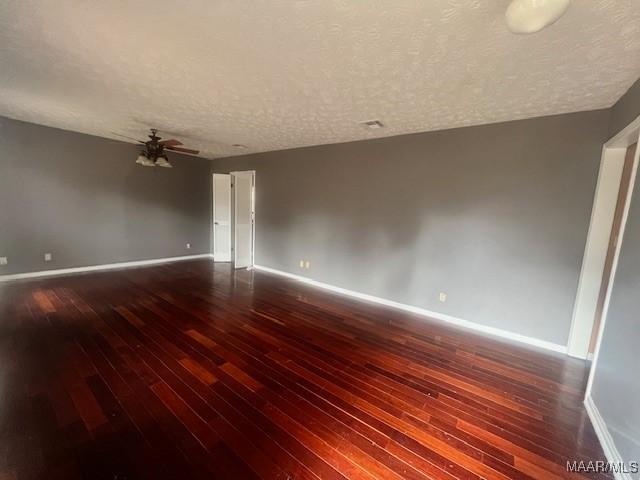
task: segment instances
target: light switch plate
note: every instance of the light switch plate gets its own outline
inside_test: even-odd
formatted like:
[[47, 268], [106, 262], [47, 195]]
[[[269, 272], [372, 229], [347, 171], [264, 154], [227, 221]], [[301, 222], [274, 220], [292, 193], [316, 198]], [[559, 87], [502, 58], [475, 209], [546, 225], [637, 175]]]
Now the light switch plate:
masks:
[[6, 257], [0, 257], [0, 265], [7, 265], [8, 263], [8, 258]]

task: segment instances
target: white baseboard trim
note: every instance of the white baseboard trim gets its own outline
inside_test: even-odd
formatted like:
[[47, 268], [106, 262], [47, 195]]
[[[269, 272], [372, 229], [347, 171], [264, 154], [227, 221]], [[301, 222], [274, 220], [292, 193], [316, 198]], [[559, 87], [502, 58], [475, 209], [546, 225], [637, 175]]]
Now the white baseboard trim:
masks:
[[[608, 462], [618, 465], [622, 465], [624, 461], [616, 447], [613, 439], [603, 418], [600, 413], [591, 396], [589, 394], [584, 401], [584, 405], [586, 410]], [[613, 472], [616, 480], [632, 480], [631, 474], [622, 472]]]
[[383, 305], [445, 322], [475, 331], [556, 352], [567, 354], [567, 350], [566, 346], [522, 335], [493, 327], [487, 326], [441, 313], [431, 311], [418, 307], [401, 303], [375, 296], [353, 291], [321, 282], [302, 276], [259, 265], [254, 265], [255, 269], [264, 272], [282, 276], [333, 292], [349, 296], [364, 301]]
[[78, 267], [31, 272], [15, 274], [0, 275], [0, 282], [6, 282], [10, 281], [35, 278], [70, 274], [97, 271], [152, 265], [166, 263], [188, 260], [207, 258], [212, 258], [212, 254], [198, 254], [195, 255], [172, 257], [145, 260], [122, 262], [117, 263]]

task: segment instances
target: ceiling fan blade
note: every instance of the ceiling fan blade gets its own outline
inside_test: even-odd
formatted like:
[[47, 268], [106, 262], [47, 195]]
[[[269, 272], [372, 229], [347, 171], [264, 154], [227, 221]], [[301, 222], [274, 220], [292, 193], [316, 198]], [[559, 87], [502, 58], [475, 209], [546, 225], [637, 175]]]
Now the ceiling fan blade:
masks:
[[158, 143], [166, 147], [171, 147], [181, 145], [183, 143], [175, 139], [171, 139], [167, 140], [163, 140]]
[[191, 149], [178, 147], [165, 146], [166, 149], [173, 151], [186, 153], [196, 155], [200, 152], [200, 151]]
[[145, 143], [146, 143], [145, 141], [137, 139], [121, 134], [114, 132], [110, 132], [111, 134], [125, 138], [136, 141], [136, 142]]

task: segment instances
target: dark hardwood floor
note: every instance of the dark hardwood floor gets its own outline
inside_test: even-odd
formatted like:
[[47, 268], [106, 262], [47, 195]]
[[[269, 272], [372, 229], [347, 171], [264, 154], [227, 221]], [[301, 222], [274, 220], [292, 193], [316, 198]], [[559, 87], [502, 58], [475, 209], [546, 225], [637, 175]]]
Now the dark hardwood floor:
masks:
[[203, 260], [143, 268], [0, 284], [0, 479], [264, 478], [517, 479], [582, 478], [566, 471], [566, 460], [600, 460], [604, 458], [581, 402], [588, 372], [582, 362], [497, 341], [397, 311], [362, 303], [259, 272], [232, 272], [228, 266]]

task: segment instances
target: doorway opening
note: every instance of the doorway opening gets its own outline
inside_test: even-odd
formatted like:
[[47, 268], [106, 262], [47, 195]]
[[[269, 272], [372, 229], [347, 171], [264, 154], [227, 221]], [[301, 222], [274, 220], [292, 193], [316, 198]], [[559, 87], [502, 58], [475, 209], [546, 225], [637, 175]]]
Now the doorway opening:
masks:
[[255, 236], [255, 171], [238, 171], [227, 174], [213, 174], [213, 194], [212, 249], [214, 262], [231, 262], [234, 268], [252, 268], [254, 264]]
[[593, 355], [597, 339], [597, 335], [602, 319], [606, 294], [612, 281], [611, 277], [614, 259], [620, 235], [621, 235], [622, 219], [629, 192], [637, 143], [627, 147], [618, 193], [608, 247], [605, 259], [605, 263], [594, 318], [591, 337], [589, 343], [588, 352], [588, 356]]
[[638, 118], [604, 145], [589, 230], [575, 304], [568, 345], [568, 355], [584, 359], [593, 359], [592, 371], [597, 359], [599, 345], [605, 325], [609, 298], [616, 269], [638, 165], [638, 158], [640, 151], [637, 146], [640, 135], [640, 116]]

